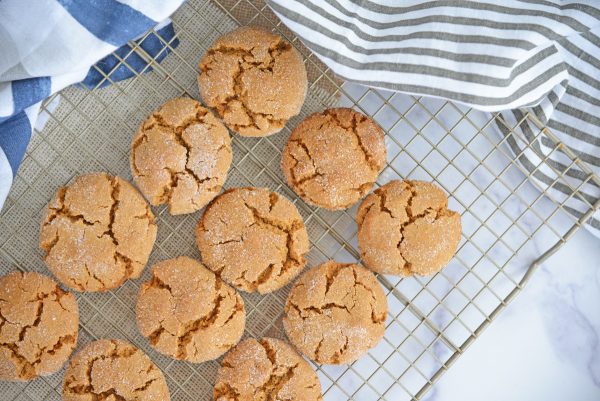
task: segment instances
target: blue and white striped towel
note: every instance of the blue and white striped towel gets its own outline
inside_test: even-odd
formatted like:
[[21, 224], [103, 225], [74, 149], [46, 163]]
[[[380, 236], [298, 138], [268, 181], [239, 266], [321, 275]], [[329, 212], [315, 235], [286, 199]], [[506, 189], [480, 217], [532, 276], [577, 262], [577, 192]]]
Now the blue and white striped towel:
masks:
[[[475, 1], [453, 0], [267, 0], [268, 4], [288, 27], [337, 74], [345, 79], [369, 85], [421, 95], [442, 97], [488, 111], [503, 111], [502, 116], [513, 127], [526, 115], [520, 110], [503, 112], [510, 109], [525, 108], [534, 114], [545, 124], [584, 162], [600, 175], [600, 0], [485, 0]], [[600, 187], [568, 158], [561, 149], [555, 152], [555, 143], [546, 136], [535, 136], [539, 131], [531, 122], [520, 125], [521, 133], [532, 143], [530, 148], [508, 136], [507, 142], [519, 161], [542, 189], [574, 215], [579, 216], [600, 198]], [[589, 222], [588, 227], [600, 237], [600, 211]], [[559, 175], [570, 184], [554, 183]], [[574, 197], [572, 187], [582, 189]], [[507, 129], [499, 123], [500, 130]]]
[[[122, 66], [113, 71], [118, 59], [112, 55], [105, 58], [92, 67], [101, 58], [115, 51], [134, 69], [140, 72], [147, 64], [134, 53], [128, 56], [130, 49], [127, 42], [139, 37], [153, 26], [163, 39], [170, 41], [174, 36], [173, 26], [167, 19], [185, 0], [0, 0], [0, 209], [5, 200], [36, 123], [41, 102], [50, 95], [69, 85], [80, 82], [87, 87], [103, 86], [129, 77], [133, 74], [129, 68]], [[159, 61], [166, 56], [168, 50], [154, 34], [144, 38], [140, 45], [144, 50]], [[174, 48], [177, 44], [175, 38], [169, 45]], [[110, 80], [104, 79], [104, 74], [110, 74]]]

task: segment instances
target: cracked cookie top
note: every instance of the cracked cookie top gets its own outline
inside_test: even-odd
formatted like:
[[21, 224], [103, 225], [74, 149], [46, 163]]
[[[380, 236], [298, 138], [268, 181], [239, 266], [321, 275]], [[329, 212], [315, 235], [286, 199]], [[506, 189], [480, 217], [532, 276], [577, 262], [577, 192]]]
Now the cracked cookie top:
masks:
[[213, 200], [206, 209], [196, 228], [196, 240], [205, 264], [227, 282], [239, 289], [250, 292], [257, 291], [262, 294], [279, 289], [293, 279], [305, 266], [305, 256], [309, 248], [308, 235], [302, 218], [295, 206], [286, 198], [265, 188], [253, 188], [248, 187], [230, 189]]
[[381, 340], [384, 334], [387, 309], [387, 301], [384, 291], [373, 274], [363, 267], [353, 264], [344, 264], [333, 261], [329, 261], [306, 272], [296, 281], [289, 294], [285, 307], [285, 314], [283, 321], [285, 332], [293, 345], [309, 358], [323, 364], [343, 364], [355, 361]]
[[245, 325], [245, 314], [243, 300], [239, 294], [199, 262], [188, 257], [179, 257], [160, 262], [152, 268], [152, 280], [141, 285], [136, 308], [137, 323], [141, 333], [149, 339], [151, 345], [158, 351], [171, 357], [196, 363], [216, 359], [236, 344], [242, 336]]
[[41, 229], [40, 246], [45, 253], [46, 264], [55, 276], [67, 286], [79, 291], [104, 291], [118, 287], [127, 279], [139, 277], [147, 261], [156, 238], [157, 230], [152, 212], [139, 192], [128, 182], [119, 177], [110, 176], [104, 173], [93, 173], [77, 177], [71, 185], [59, 189], [57, 195], [50, 203]]
[[434, 184], [421, 181], [394, 180], [379, 188], [365, 198], [358, 209], [356, 219], [358, 226], [358, 242], [362, 260], [367, 267], [379, 273], [406, 276], [415, 274], [422, 275], [430, 275], [436, 273], [448, 263], [456, 251], [461, 237], [461, 222], [459, 213], [447, 209], [448, 199], [444, 191]]
[[383, 131], [373, 120], [362, 114], [347, 108], [334, 108], [310, 115], [294, 129], [282, 154], [282, 168], [289, 184], [301, 198], [311, 204], [331, 210], [346, 209], [355, 203], [370, 190], [386, 162], [386, 151]]
[[65, 378], [63, 386], [63, 401], [101, 400], [122, 401], [170, 401], [170, 396], [166, 381], [162, 373], [146, 354], [131, 344], [120, 340], [101, 339], [88, 344], [73, 357], [65, 373]]
[[289, 400], [318, 401], [322, 400], [321, 387], [318, 377], [307, 362], [299, 355], [285, 342], [270, 338], [264, 338], [260, 340], [251, 339], [244, 340], [227, 354], [223, 360], [217, 375], [213, 396], [214, 401], [244, 401], [267, 400]]
[[0, 278], [0, 380], [15, 381], [31, 380], [39, 376], [45, 376], [57, 372], [67, 360], [77, 343], [79, 315], [76, 299], [73, 295], [61, 289], [56, 282], [44, 275], [32, 272], [12, 272]]
[[198, 78], [199, 89], [203, 100], [209, 107], [214, 108], [229, 128], [244, 136], [266, 136], [279, 132], [288, 120], [300, 112], [307, 92], [307, 76], [305, 67], [301, 56], [293, 46], [279, 36], [257, 27], [243, 27], [219, 37], [199, 63], [200, 74]]
[[195, 212], [203, 207], [218, 194], [225, 181], [232, 160], [231, 139], [225, 126], [196, 100], [181, 97], [169, 100], [144, 121], [132, 141], [130, 163], [134, 181], [141, 191], [153, 206], [168, 204], [170, 213], [175, 215]]

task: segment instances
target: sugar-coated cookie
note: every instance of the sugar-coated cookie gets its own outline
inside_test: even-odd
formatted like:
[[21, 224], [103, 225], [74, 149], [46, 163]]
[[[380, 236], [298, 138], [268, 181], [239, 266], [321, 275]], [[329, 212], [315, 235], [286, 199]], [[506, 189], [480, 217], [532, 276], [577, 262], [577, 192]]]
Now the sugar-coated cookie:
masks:
[[214, 401], [233, 401], [278, 400], [318, 401], [322, 400], [321, 387], [318, 377], [307, 362], [283, 341], [271, 338], [264, 338], [260, 340], [252, 339], [244, 340], [228, 353], [223, 360], [217, 375], [213, 396]]
[[307, 93], [307, 76], [305, 67], [301, 56], [293, 46], [279, 36], [257, 27], [242, 27], [220, 37], [216, 41], [201, 59], [199, 66], [201, 72], [198, 78], [199, 89], [204, 103], [215, 110], [229, 128], [244, 136], [266, 136], [279, 132], [288, 120], [299, 113]]
[[148, 117], [141, 125], [132, 141], [130, 162], [134, 182], [152, 205], [168, 204], [171, 215], [182, 214], [195, 212], [203, 207], [219, 193], [226, 179], [232, 159], [231, 139], [225, 126], [208, 110], [195, 100], [182, 97], [169, 100]]
[[328, 364], [340, 364], [349, 363], [357, 359], [379, 343], [384, 334], [387, 309], [387, 300], [383, 289], [373, 274], [363, 267], [353, 264], [346, 264], [330, 261], [311, 269], [300, 276], [291, 289], [285, 307], [285, 315], [283, 321], [285, 331], [292, 344], [307, 357], [319, 363]]
[[63, 401], [104, 400], [169, 401], [170, 397], [168, 387], [163, 374], [147, 355], [133, 345], [120, 340], [101, 339], [88, 344], [73, 357], [65, 373], [65, 378], [63, 386]]
[[15, 381], [31, 380], [39, 376], [46, 376], [57, 372], [64, 364], [77, 344], [79, 316], [77, 301], [72, 294], [61, 289], [56, 282], [47, 276], [32, 272], [12, 272], [0, 278], [0, 380]]
[[302, 270], [306, 263], [305, 256], [309, 248], [308, 235], [302, 218], [293, 203], [283, 196], [264, 188], [245, 187], [230, 189], [214, 199], [206, 209], [196, 228], [196, 239], [204, 264], [219, 275], [222, 279], [239, 289], [249, 292], [257, 291], [263, 293], [275, 291], [289, 282]]
[[236, 344], [242, 336], [245, 325], [245, 313], [243, 300], [239, 294], [199, 262], [189, 257], [179, 257], [160, 262], [152, 268], [152, 280], [141, 285], [136, 308], [137, 323], [141, 333], [149, 339], [151, 345], [158, 351], [171, 357], [196, 363], [216, 359]]
[[282, 169], [291, 188], [308, 203], [331, 210], [345, 209], [353, 205], [371, 189], [386, 161], [386, 152], [383, 130], [369, 117], [348, 108], [334, 108], [310, 115], [294, 129], [282, 154]]
[[104, 173], [93, 173], [77, 177], [71, 185], [59, 189], [57, 195], [50, 203], [41, 229], [40, 246], [45, 253], [45, 262], [53, 274], [66, 286], [79, 291], [104, 291], [119, 287], [126, 279], [139, 277], [147, 261], [153, 247], [157, 232], [154, 216], [141, 194], [128, 182], [119, 177], [108, 175]]
[[380, 273], [407, 276], [415, 274], [422, 275], [430, 275], [436, 273], [448, 263], [455, 253], [461, 237], [461, 220], [459, 214], [448, 209], [448, 198], [442, 189], [432, 183], [406, 180], [402, 181], [394, 180], [379, 188], [365, 198], [358, 210], [356, 218], [358, 226], [358, 242], [363, 263], [372, 270]]

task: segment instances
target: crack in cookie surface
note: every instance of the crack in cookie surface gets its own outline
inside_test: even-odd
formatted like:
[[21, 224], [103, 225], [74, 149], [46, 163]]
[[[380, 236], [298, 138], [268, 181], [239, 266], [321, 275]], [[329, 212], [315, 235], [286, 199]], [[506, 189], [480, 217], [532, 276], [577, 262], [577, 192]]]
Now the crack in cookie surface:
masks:
[[351, 362], [359, 357], [380, 341], [384, 333], [387, 310], [387, 302], [383, 290], [373, 275], [367, 270], [357, 265], [339, 263], [331, 261], [314, 268], [303, 274], [294, 285], [288, 297], [285, 307], [284, 328], [291, 342], [308, 357], [320, 363], [338, 364]]
[[73, 295], [64, 291], [50, 278], [36, 273], [26, 273], [14, 272], [0, 278], [0, 363], [4, 368], [0, 370], [0, 380], [30, 380], [38, 376], [51, 374], [57, 371], [68, 358], [77, 342], [79, 314], [76, 301]]
[[121, 285], [126, 279], [138, 277], [147, 260], [156, 236], [156, 227], [153, 214], [141, 196], [130, 184], [118, 177], [113, 177], [100, 172], [77, 177], [72, 185], [59, 189], [57, 195], [48, 207], [48, 213], [42, 224], [40, 236], [40, 247], [45, 253], [44, 258], [50, 269], [65, 285], [80, 291], [104, 291]]
[[170, 100], [157, 110], [144, 121], [132, 142], [131, 167], [135, 182], [153, 205], [168, 204], [172, 214], [190, 213], [203, 207], [219, 192], [226, 179], [232, 158], [230, 137], [225, 127], [206, 109], [193, 99], [185, 98], [176, 98]]
[[[286, 236], [286, 248], [287, 252], [281, 270], [279, 274], [282, 275], [292, 269], [304, 264], [305, 262], [302, 256], [299, 257], [294, 250], [296, 246], [294, 236], [299, 230], [305, 230], [302, 220], [292, 220], [290, 224], [271, 219], [262, 215], [258, 210], [258, 209], [246, 203], [243, 204], [251, 211], [254, 217], [255, 223], [265, 228], [270, 227], [275, 231], [280, 233]], [[266, 282], [266, 278], [258, 278], [257, 283], [262, 283]], [[272, 271], [275, 265], [271, 264], [267, 268], [268, 271]], [[270, 200], [272, 195], [278, 196], [271, 192], [270, 196]], [[272, 202], [270, 212], [275, 202]], [[264, 277], [264, 272], [260, 274]]]
[[262, 401], [289, 400], [318, 401], [322, 400], [320, 383], [315, 373], [305, 361], [288, 345], [282, 341], [270, 338], [264, 338], [260, 340], [249, 339], [242, 342], [226, 355], [221, 364], [214, 389], [213, 396], [214, 401], [250, 401], [258, 400]]
[[153, 277], [150, 282], [144, 283], [141, 287], [136, 309], [137, 322], [141, 333], [148, 338], [151, 345], [160, 352], [177, 359], [186, 360], [197, 363], [217, 358], [237, 343], [242, 336], [245, 324], [245, 314], [243, 301], [239, 294], [197, 261], [185, 256], [160, 262], [152, 270]]
[[65, 379], [63, 387], [63, 400], [68, 401], [80, 400], [84, 395], [93, 400], [115, 400], [124, 401], [163, 400], [168, 401], [170, 398], [166, 382], [161, 372], [143, 352], [132, 345], [119, 340], [99, 340], [89, 344], [80, 351], [73, 359], [65, 374]]
[[266, 136], [280, 131], [288, 120], [299, 112], [305, 97], [307, 88], [306, 71], [300, 55], [289, 43], [278, 36], [258, 28], [244, 27], [220, 37], [203, 57], [199, 65], [201, 74], [198, 78], [199, 88], [204, 101], [213, 108], [230, 128], [245, 136]]
[[205, 264], [225, 280], [238, 288], [248, 291], [268, 292], [276, 290], [286, 284], [303, 268], [306, 262], [304, 257], [308, 250], [308, 235], [301, 217], [294, 205], [287, 199], [266, 189], [248, 188], [237, 188], [225, 192], [214, 200], [207, 208], [196, 229], [197, 241]]
[[368, 149], [363, 142], [361, 137], [361, 133], [358, 132], [358, 125], [366, 122], [370, 119], [362, 114], [356, 112], [352, 113], [350, 124], [341, 121], [339, 117], [339, 111], [336, 109], [329, 109], [324, 112], [325, 115], [330, 117], [334, 121], [335, 125], [342, 128], [348, 132], [353, 134], [356, 140], [356, 145], [362, 152], [365, 162], [369, 167], [372, 170], [378, 174], [382, 167], [381, 159], [374, 156], [372, 150]]
[[406, 181], [392, 181], [370, 194], [359, 207], [356, 219], [358, 226], [358, 239], [361, 256], [367, 267], [380, 273], [408, 276], [414, 274], [428, 275], [436, 272], [448, 263], [455, 251], [460, 240], [460, 214], [447, 209], [447, 198], [443, 191], [434, 185], [426, 182], [405, 180]]
[[[236, 131], [248, 133], [253, 132], [259, 132], [264, 128], [260, 125], [265, 125], [265, 121], [277, 131], [281, 129], [287, 120], [282, 118], [277, 119], [271, 114], [253, 111], [248, 104], [248, 95], [243, 86], [242, 77], [243, 73], [253, 68], [257, 68], [263, 71], [268, 71], [273, 72], [273, 66], [275, 62], [275, 58], [284, 50], [288, 50], [292, 47], [280, 41], [276, 45], [269, 47], [268, 51], [270, 58], [267, 62], [257, 61], [250, 61], [254, 58], [252, 52], [242, 49], [222, 46], [216, 49], [210, 49], [206, 56], [209, 60], [207, 63], [201, 66], [201, 72], [205, 73], [212, 68], [209, 66], [213, 63], [218, 62], [214, 57], [216, 53], [223, 54], [233, 54], [239, 57], [237, 69], [233, 75], [233, 89], [234, 95], [222, 99], [219, 103], [214, 105], [219, 115], [227, 121], [226, 114], [232, 107], [232, 101], [241, 108], [250, 122], [243, 124], [230, 123], [231, 128]], [[261, 117], [264, 121], [258, 122]]]
[[309, 203], [329, 209], [336, 210], [348, 208], [368, 192], [385, 164], [386, 156], [383, 131], [376, 123], [367, 117], [351, 109], [337, 108], [310, 115], [294, 129], [282, 154], [282, 168], [290, 186], [304, 199]]

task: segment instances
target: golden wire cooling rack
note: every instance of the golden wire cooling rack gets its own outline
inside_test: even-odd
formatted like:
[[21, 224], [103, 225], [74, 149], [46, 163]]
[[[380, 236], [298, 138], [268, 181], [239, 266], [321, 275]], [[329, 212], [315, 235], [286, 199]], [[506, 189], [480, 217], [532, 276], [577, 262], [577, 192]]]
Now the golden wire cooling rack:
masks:
[[[547, 188], [560, 184], [572, 189], [572, 197], [579, 197], [579, 189], [556, 170], [556, 180], [545, 187], [537, 187], [530, 177], [539, 168], [555, 170], [548, 160], [552, 152], [562, 152], [572, 159], [571, 166], [589, 174], [585, 182], [600, 180], [529, 113], [511, 126], [499, 116], [479, 112], [442, 100], [409, 96], [341, 82], [301, 44], [261, 0], [189, 0], [172, 16], [180, 45], [162, 38], [170, 53], [159, 65], [134, 41], [131, 51], [150, 62], [149, 67], [128, 80], [99, 88], [112, 80], [109, 72], [93, 91], [72, 86], [44, 102], [41, 119], [48, 119], [43, 129], [35, 133], [0, 216], [0, 275], [16, 269], [48, 273], [38, 246], [39, 228], [46, 204], [58, 188], [84, 172], [105, 171], [131, 179], [128, 159], [131, 139], [141, 121], [168, 98], [185, 95], [199, 99], [196, 81], [198, 61], [216, 37], [241, 25], [261, 25], [285, 37], [304, 55], [310, 82], [307, 98], [301, 115], [291, 120], [280, 134], [264, 138], [243, 138], [233, 134], [233, 164], [225, 188], [250, 185], [270, 188], [292, 199], [305, 219], [311, 242], [309, 267], [331, 258], [343, 261], [358, 261], [354, 208], [334, 213], [307, 205], [288, 188], [279, 166], [281, 151], [291, 130], [305, 115], [334, 105], [351, 106], [374, 118], [385, 130], [389, 161], [377, 184], [403, 177], [435, 181], [450, 194], [450, 207], [462, 213], [463, 235], [457, 255], [443, 271], [432, 277], [378, 277], [387, 294], [389, 309], [385, 339], [367, 355], [349, 366], [314, 366], [322, 383], [325, 400], [419, 400], [517, 294], [540, 263], [552, 254], [598, 209], [598, 201], [578, 220], [566, 213], [565, 203], [551, 203], [544, 194]], [[149, 279], [149, 268], [142, 277], [108, 293], [77, 293], [81, 316], [79, 346], [101, 337], [124, 338], [144, 350], [165, 373], [173, 401], [209, 401], [219, 361], [197, 364], [176, 361], [154, 351], [136, 329], [134, 311], [139, 283]], [[194, 229], [201, 212], [183, 216], [170, 216], [165, 207], [156, 208], [159, 233], [149, 264], [184, 254], [200, 258], [194, 242]], [[244, 294], [247, 311], [246, 337], [282, 336], [281, 314], [289, 286], [269, 295]], [[61, 396], [63, 372], [27, 383], [0, 383], [0, 400], [60, 400]], [[510, 148], [516, 144], [523, 152], [534, 150], [530, 145], [543, 134], [556, 144], [549, 154], [539, 156], [539, 164], [526, 171]], [[524, 139], [517, 128], [525, 122], [538, 128], [532, 138]], [[130, 67], [124, 57], [115, 56], [121, 61], [113, 70]]]

